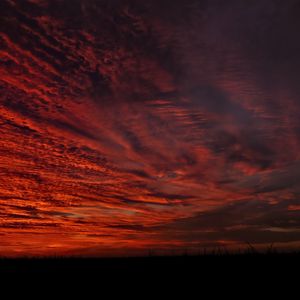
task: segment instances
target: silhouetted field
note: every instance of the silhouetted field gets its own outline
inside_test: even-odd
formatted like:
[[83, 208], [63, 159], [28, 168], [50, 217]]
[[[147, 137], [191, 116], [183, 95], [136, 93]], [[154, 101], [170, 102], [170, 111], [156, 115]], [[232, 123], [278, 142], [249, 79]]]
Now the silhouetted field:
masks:
[[61, 257], [29, 258], [0, 258], [0, 273], [5, 274], [27, 273], [34, 274], [52, 274], [74, 276], [78, 275], [85, 276], [95, 275], [101, 277], [124, 276], [128, 275], [142, 278], [145, 275], [155, 274], [162, 277], [166, 276], [170, 277], [174, 276], [194, 273], [199, 275], [213, 278], [225, 276], [228, 276], [228, 270], [241, 270], [249, 272], [253, 271], [260, 276], [271, 272], [286, 269], [286, 271], [293, 269], [298, 270], [300, 265], [300, 252], [288, 253], [253, 253], [231, 254], [227, 253], [194, 255], [170, 256], [129, 257], [123, 258], [93, 258], [71, 257], [67, 258]]

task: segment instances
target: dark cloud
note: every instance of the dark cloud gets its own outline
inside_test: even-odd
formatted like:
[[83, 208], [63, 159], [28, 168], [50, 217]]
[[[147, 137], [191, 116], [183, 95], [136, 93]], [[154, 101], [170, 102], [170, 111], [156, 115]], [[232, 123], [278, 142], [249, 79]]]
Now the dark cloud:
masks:
[[289, 205], [299, 202], [296, 200], [284, 201], [277, 204], [269, 204], [264, 201], [249, 200], [237, 203], [233, 203], [211, 211], [200, 213], [194, 216], [177, 220], [158, 229], [162, 234], [168, 236], [170, 239], [175, 238], [183, 239], [191, 244], [195, 241], [199, 241], [200, 246], [202, 241], [206, 241], [215, 242], [215, 244], [234, 241], [240, 245], [246, 245], [248, 241], [254, 244], [267, 243], [277, 243], [299, 241], [300, 234], [299, 211], [292, 211], [288, 210]]
[[192, 198], [188, 195], [171, 194], [170, 194], [158, 192], [154, 193], [151, 193], [148, 195], [153, 196], [159, 198], [164, 198], [170, 200], [182, 200]]
[[140, 225], [112, 225], [108, 227], [118, 229], [123, 230], [121, 229], [127, 230], [138, 231], [142, 231], [146, 230], [144, 226]]

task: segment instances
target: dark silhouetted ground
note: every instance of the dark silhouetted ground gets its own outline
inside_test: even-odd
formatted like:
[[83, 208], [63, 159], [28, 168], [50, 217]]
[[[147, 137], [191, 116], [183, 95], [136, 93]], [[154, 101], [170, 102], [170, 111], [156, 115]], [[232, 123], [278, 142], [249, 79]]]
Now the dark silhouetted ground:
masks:
[[288, 272], [293, 270], [298, 271], [300, 264], [300, 253], [271, 253], [267, 254], [251, 253], [246, 254], [212, 254], [193, 256], [167, 256], [112, 258], [63, 258], [59, 257], [51, 258], [20, 258], [16, 259], [4, 258], [0, 259], [0, 274], [51, 274], [71, 276], [90, 276], [90, 275], [107, 278], [125, 276], [141, 277], [153, 274], [157, 276], [166, 278], [180, 276], [184, 276], [184, 274], [197, 274], [196, 276], [216, 278], [221, 277], [228, 276], [228, 272], [233, 270], [240, 271], [255, 272], [257, 275], [262, 276], [273, 271], [284, 270]]

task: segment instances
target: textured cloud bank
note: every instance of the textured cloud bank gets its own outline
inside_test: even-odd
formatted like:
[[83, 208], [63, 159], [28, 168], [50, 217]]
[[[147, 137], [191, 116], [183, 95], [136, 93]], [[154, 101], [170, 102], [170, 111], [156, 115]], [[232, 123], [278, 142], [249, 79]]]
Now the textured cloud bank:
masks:
[[30, 254], [75, 253], [98, 255], [113, 253], [121, 254], [153, 248], [175, 249], [229, 244], [238, 247], [246, 242], [261, 245], [275, 242], [287, 248], [300, 243], [299, 204], [300, 94], [298, 79], [300, 75], [299, 1], [193, 1], [81, 1], [5, 0], [0, 2], [0, 206], [0, 253], [8, 255]]

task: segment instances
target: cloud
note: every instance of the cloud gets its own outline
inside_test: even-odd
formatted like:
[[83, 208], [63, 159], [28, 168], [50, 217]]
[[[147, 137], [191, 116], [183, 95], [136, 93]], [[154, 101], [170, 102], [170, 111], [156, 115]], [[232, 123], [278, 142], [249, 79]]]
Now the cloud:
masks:
[[261, 244], [273, 241], [287, 244], [300, 239], [297, 220], [299, 192], [297, 184], [299, 176], [299, 63], [297, 31], [299, 6], [297, 1], [280, 4], [270, 0], [254, 1], [246, 4], [239, 1], [152, 1], [145, 3], [138, 1], [24, 1], [4, 0], [0, 5], [3, 16], [0, 21], [0, 137], [0, 203], [2, 208], [0, 224], [1, 246], [15, 255], [31, 253], [37, 254], [66, 253], [85, 251], [95, 254], [122, 248], [140, 250], [159, 245], [166, 248], [182, 248], [194, 245], [237, 244], [246, 240]]
[[239, 246], [244, 246], [249, 242], [255, 245], [273, 243], [284, 243], [299, 241], [299, 233], [300, 229], [298, 220], [299, 216], [297, 211], [290, 211], [288, 208], [291, 203], [297, 203], [297, 200], [283, 201], [276, 204], [271, 204], [265, 201], [251, 200], [247, 200], [242, 202], [232, 203], [227, 205], [207, 212], [199, 213], [194, 216], [180, 219], [158, 228], [150, 230], [158, 230], [166, 238], [183, 240], [192, 247], [197, 242], [196, 246], [201, 246], [201, 242], [204, 246], [208, 243], [212, 245], [235, 244]]

